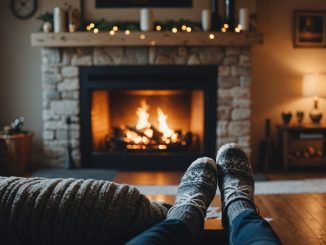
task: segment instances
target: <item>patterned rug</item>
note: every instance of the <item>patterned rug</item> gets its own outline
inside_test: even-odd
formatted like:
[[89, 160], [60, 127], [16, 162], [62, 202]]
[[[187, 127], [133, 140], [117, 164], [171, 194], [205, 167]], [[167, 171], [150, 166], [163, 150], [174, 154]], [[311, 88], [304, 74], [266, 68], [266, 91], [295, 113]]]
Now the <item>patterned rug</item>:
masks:
[[[259, 181], [255, 183], [255, 194], [258, 195], [281, 194], [290, 194], [313, 193], [326, 193], [326, 178], [321, 179], [314, 179], [298, 180], [276, 181]], [[161, 186], [155, 185], [157, 186], [151, 185], [146, 186], [144, 185], [136, 185], [140, 192], [146, 195], [176, 195], [177, 190], [178, 186], [176, 185], [165, 185]], [[219, 195], [219, 190], [217, 190], [217, 194]]]

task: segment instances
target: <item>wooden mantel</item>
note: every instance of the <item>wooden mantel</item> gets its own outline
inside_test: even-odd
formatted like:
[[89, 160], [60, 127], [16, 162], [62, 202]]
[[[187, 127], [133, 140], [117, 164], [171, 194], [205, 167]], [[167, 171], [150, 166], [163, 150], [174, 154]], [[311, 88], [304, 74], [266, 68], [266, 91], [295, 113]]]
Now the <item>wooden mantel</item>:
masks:
[[153, 45], [160, 46], [246, 46], [258, 43], [262, 43], [263, 38], [261, 34], [253, 32], [245, 32], [241, 33], [229, 32], [225, 33], [217, 32], [195, 32], [187, 33], [181, 32], [177, 33], [167, 32], [133, 32], [129, 35], [127, 35], [123, 32], [118, 32], [111, 36], [109, 33], [97, 33], [97, 34], [89, 32], [78, 32], [74, 33], [35, 33], [31, 34], [31, 45], [37, 47], [93, 47], [100, 46], [98, 47], [109, 46], [149, 46]]

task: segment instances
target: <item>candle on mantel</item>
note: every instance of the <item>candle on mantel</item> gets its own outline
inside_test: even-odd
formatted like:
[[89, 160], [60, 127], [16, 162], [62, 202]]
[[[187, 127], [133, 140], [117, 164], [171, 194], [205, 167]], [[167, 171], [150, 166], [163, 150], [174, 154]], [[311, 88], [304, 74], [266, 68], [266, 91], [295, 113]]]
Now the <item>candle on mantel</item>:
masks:
[[244, 31], [248, 31], [249, 29], [249, 10], [246, 8], [240, 8], [239, 11], [239, 25], [241, 26], [241, 30]]

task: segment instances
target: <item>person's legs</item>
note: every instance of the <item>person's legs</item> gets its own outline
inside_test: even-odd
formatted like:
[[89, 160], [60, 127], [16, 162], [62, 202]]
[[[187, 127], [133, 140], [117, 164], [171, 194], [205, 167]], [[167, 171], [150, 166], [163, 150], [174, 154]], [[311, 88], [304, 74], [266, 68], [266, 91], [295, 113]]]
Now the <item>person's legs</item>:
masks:
[[254, 182], [253, 175], [248, 157], [246, 155], [236, 144], [226, 144], [220, 148], [217, 154], [216, 161], [218, 168], [218, 182], [221, 193], [222, 211], [222, 220], [224, 228], [228, 230], [230, 244], [239, 244], [243, 245], [248, 244], [281, 244], [279, 239], [269, 224], [257, 214], [254, 199]]
[[217, 177], [216, 164], [212, 159], [206, 158], [201, 158], [192, 163], [182, 178], [177, 192], [176, 201], [173, 207], [169, 210], [166, 220], [150, 228], [127, 243], [128, 245], [145, 244], [165, 244], [188, 244], [195, 243], [200, 237], [203, 231], [204, 225], [204, 220], [207, 208], [215, 196], [217, 185]]

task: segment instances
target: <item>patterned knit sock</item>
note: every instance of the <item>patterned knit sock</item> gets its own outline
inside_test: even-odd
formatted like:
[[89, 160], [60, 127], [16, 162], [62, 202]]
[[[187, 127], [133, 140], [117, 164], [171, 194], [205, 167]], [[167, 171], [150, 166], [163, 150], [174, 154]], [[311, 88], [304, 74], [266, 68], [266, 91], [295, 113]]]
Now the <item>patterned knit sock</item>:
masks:
[[235, 143], [225, 145], [220, 148], [217, 154], [216, 160], [219, 170], [219, 177], [218, 182], [221, 193], [222, 211], [222, 220], [224, 227], [228, 227], [229, 221], [234, 219], [239, 214], [247, 208], [251, 208], [255, 209], [254, 198], [254, 184], [253, 175], [248, 157], [246, 155]]
[[198, 240], [203, 230], [204, 224], [204, 219], [206, 215], [206, 210], [215, 196], [217, 184], [217, 174], [215, 162], [209, 158], [205, 157], [198, 159], [192, 163], [182, 178], [177, 192], [176, 201], [173, 207], [168, 211], [167, 219], [177, 219], [183, 221], [188, 227], [193, 239]]

